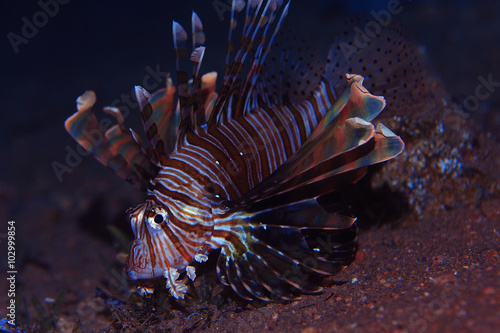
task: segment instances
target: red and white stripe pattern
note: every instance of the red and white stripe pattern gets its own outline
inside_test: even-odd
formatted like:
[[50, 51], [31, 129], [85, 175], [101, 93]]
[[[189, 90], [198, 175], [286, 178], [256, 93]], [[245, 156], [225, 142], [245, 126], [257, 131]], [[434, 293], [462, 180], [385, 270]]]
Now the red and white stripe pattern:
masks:
[[[167, 76], [167, 87], [152, 94], [140, 87], [135, 87], [149, 148], [134, 131], [126, 132], [120, 110], [112, 110], [119, 124], [104, 134], [100, 143], [89, 142], [82, 133], [86, 131], [99, 131], [96, 116], [89, 110], [96, 100], [93, 92], [87, 92], [79, 98], [78, 112], [67, 120], [66, 128], [83, 146], [120, 176], [148, 193], [145, 202], [129, 210], [131, 226], [135, 236], [126, 265], [127, 274], [134, 280], [164, 277], [171, 294], [182, 299], [188, 289], [180, 276], [185, 270], [190, 279], [197, 277], [193, 262], [205, 261], [212, 250], [221, 249], [217, 269], [220, 280], [245, 299], [288, 300], [297, 296], [297, 292], [313, 293], [322, 289], [311, 277], [337, 274], [354, 260], [357, 232], [354, 217], [348, 215], [338, 193], [344, 186], [360, 179], [369, 165], [387, 160], [399, 154], [404, 146], [402, 140], [381, 124], [375, 127], [370, 121], [386, 106], [384, 98], [371, 95], [363, 86], [363, 78], [358, 75], [345, 75], [351, 68], [333, 46], [324, 68], [320, 70], [308, 63], [281, 61], [277, 76], [273, 71], [261, 73], [267, 55], [288, 10], [281, 0], [233, 1], [223, 85], [217, 95], [215, 91], [216, 73], [200, 75], [199, 70], [205, 51], [203, 26], [199, 17], [193, 13], [191, 58], [187, 50], [188, 33], [177, 23], [173, 22], [173, 35], [177, 61], [177, 87]], [[231, 39], [237, 28], [237, 15], [246, 8], [239, 49]], [[378, 47], [374, 44], [360, 52], [355, 65], [365, 69], [362, 58]], [[193, 67], [191, 81], [185, 66], [190, 59]], [[369, 70], [381, 74], [380, 66], [371, 65]], [[404, 44], [398, 43], [402, 52], [409, 51]]]
[[[236, 247], [245, 247], [241, 232], [235, 232], [235, 217], [225, 212], [213, 209], [225, 201], [235, 201], [272, 173], [300, 148], [332, 104], [332, 93], [327, 82], [323, 82], [311, 97], [297, 106], [283, 105], [273, 109], [254, 108], [243, 117], [224, 121], [211, 131], [196, 134], [188, 133], [182, 142], [162, 166], [156, 178], [149, 183], [147, 201], [130, 212], [130, 220], [136, 239], [133, 244], [127, 264], [127, 272], [132, 279], [145, 279], [161, 277], [172, 268], [176, 270], [183, 270], [193, 261], [196, 255], [202, 258], [212, 250], [226, 246], [230, 251]], [[162, 223], [155, 222], [155, 218], [159, 213], [162, 217]], [[172, 295], [183, 296], [172, 289]]]

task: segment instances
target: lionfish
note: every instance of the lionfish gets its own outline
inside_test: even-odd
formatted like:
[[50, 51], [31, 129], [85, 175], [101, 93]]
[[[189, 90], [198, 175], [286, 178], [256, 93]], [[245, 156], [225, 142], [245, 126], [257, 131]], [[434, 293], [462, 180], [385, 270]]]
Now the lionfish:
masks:
[[[394, 158], [404, 149], [403, 141], [382, 124], [375, 125], [370, 122], [387, 106], [384, 97], [372, 95], [363, 85], [364, 75], [375, 81], [373, 88], [393, 96], [400, 94], [401, 80], [391, 80], [405, 65], [408, 50], [400, 40], [388, 38], [358, 49], [347, 60], [337, 42], [333, 45], [324, 66], [315, 66], [285, 52], [272, 56], [275, 66], [266, 67], [265, 60], [288, 12], [289, 4], [279, 0], [233, 0], [223, 83], [216, 94], [216, 71], [201, 75], [200, 68], [205, 52], [203, 26], [198, 14], [192, 13], [192, 51], [188, 52], [188, 34], [179, 23], [173, 21], [173, 38], [176, 56], [177, 86], [168, 75], [165, 88], [151, 94], [140, 86], [134, 87], [148, 143], [148, 146], [135, 131], [124, 129], [124, 117], [118, 108], [108, 107], [103, 110], [116, 118], [117, 124], [106, 130], [101, 129], [91, 108], [96, 100], [94, 92], [87, 91], [77, 99], [77, 112], [66, 120], [65, 128], [86, 150], [93, 153], [98, 160], [128, 182], [147, 193], [145, 202], [127, 211], [135, 238], [126, 261], [126, 272], [133, 281], [164, 277], [170, 293], [176, 298], [184, 298], [187, 290], [185, 274], [193, 281], [196, 276], [195, 263], [206, 261], [211, 251], [220, 250], [216, 268], [219, 279], [244, 299], [269, 301], [294, 299], [304, 293], [316, 293], [322, 290], [321, 278], [339, 273], [354, 260], [357, 240], [356, 220], [342, 199], [341, 190], [364, 176], [368, 166]], [[239, 46], [231, 42], [235, 31], [241, 32]], [[93, 141], [86, 133], [101, 133], [102, 140]], [[186, 68], [190, 61], [193, 69], [191, 77]], [[238, 25], [238, 16], [244, 16], [244, 24]]]

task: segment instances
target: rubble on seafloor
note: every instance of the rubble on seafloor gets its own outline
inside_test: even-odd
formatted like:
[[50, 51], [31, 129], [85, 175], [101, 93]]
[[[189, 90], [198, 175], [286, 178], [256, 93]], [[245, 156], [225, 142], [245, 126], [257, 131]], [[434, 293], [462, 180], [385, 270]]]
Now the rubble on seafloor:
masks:
[[409, 107], [410, 112], [403, 112], [382, 121], [405, 141], [405, 149], [400, 156], [383, 165], [382, 170], [372, 177], [372, 188], [378, 188], [385, 183], [393, 190], [404, 194], [408, 201], [409, 208], [420, 220], [428, 213], [435, 215], [440, 210], [445, 210], [462, 205], [470, 205], [479, 206], [484, 198], [497, 197], [500, 193], [500, 181], [491, 168], [499, 164], [499, 156], [495, 152], [498, 148], [495, 138], [489, 133], [480, 132], [476, 127], [470, 114], [463, 111], [458, 105], [451, 103], [448, 95], [437, 82], [430, 82], [436, 89], [432, 90], [431, 98], [427, 98], [418, 105]]

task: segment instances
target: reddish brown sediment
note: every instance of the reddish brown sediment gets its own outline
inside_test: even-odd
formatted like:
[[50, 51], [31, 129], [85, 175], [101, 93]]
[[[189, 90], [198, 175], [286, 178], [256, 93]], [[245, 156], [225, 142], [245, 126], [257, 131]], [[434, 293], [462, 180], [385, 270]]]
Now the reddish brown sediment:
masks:
[[[133, 313], [144, 322], [134, 324], [173, 330], [305, 332], [349, 331], [400, 332], [494, 332], [500, 323], [498, 316], [500, 305], [500, 156], [494, 130], [498, 129], [498, 91], [480, 105], [489, 109], [469, 114], [460, 110], [447, 91], [468, 91], [473, 95], [477, 76], [492, 73], [495, 80], [500, 78], [488, 64], [498, 60], [495, 52], [479, 52], [495, 39], [495, 29], [483, 29], [474, 23], [471, 31], [445, 30], [452, 18], [459, 16], [461, 21], [497, 22], [497, 2], [486, 1], [471, 10], [436, 2], [422, 4], [416, 12], [401, 13], [426, 24], [423, 30], [432, 30], [433, 42], [419, 41], [431, 49], [444, 40], [459, 44], [462, 33], [473, 45], [460, 45], [461, 53], [443, 52], [438, 61], [429, 56], [435, 72], [446, 71], [443, 84], [432, 78], [428, 84], [435, 89], [432, 97], [414, 106], [415, 112], [384, 116], [379, 119], [407, 142], [405, 154], [375, 171], [365, 185], [376, 189], [385, 186], [410, 206], [411, 212], [385, 224], [374, 216], [361, 232], [356, 260], [350, 267], [334, 278], [323, 294], [306, 296], [289, 304], [271, 304], [256, 308], [241, 301], [229, 291], [223, 291], [213, 271], [204, 273], [209, 281], [201, 279], [197, 287], [199, 293], [205, 292], [204, 285], [214, 294], [224, 296], [212, 298], [214, 302], [186, 303], [185, 310], [180, 307], [171, 310], [171, 304], [159, 296], [159, 302], [144, 304], [134, 297], [129, 303], [130, 308], [147, 310]], [[124, 211], [144, 199], [140, 193], [87, 156], [59, 183], [50, 165], [55, 160], [63, 162], [66, 154], [65, 145], [75, 146], [62, 128], [63, 119], [72, 111], [74, 97], [80, 92], [81, 72], [63, 86], [78, 86], [73, 95], [64, 89], [56, 93], [69, 99], [44, 100], [47, 109], [40, 110], [40, 98], [29, 98], [32, 112], [19, 123], [5, 122], [12, 128], [4, 133], [17, 135], [2, 147], [3, 162], [11, 165], [0, 184], [0, 216], [16, 220], [17, 319], [24, 324], [23, 310], [29, 309], [31, 327], [40, 327], [40, 320], [30, 300], [35, 295], [46, 309], [51, 307], [60, 290], [66, 290], [61, 309], [54, 322], [59, 331], [71, 331], [79, 320], [82, 331], [103, 331], [120, 315], [120, 311], [111, 312], [102, 297], [95, 297], [96, 287], [118, 299], [127, 300], [128, 288], [119, 281], [126, 279], [116, 258], [121, 249], [117, 241], [108, 234], [106, 224], [115, 225], [126, 232], [130, 229]], [[59, 24], [73, 5], [72, 1], [38, 36], [20, 48], [20, 54], [39, 57], [40, 41], [52, 33], [50, 26]], [[55, 69], [38, 68], [39, 62], [33, 61], [40, 73], [38, 81], [21, 79], [23, 95], [38, 96], [34, 90], [54, 89], [46, 82]], [[114, 84], [120, 92], [128, 87], [119, 76]], [[24, 101], [18, 99], [13, 104], [26, 112]], [[132, 76], [143, 75], [144, 67], [141, 63]], [[84, 81], [90, 88], [97, 79], [87, 77]], [[7, 293], [1, 292], [0, 303], [6, 305]], [[422, 31], [419, 25], [410, 23], [410, 29]], [[110, 262], [110, 270], [101, 261], [101, 257]], [[491, 119], [486, 123], [476, 123], [476, 119]], [[18, 108], [9, 107], [11, 118]], [[140, 61], [146, 61], [147, 56], [140, 54]], [[52, 114], [58, 109], [64, 109], [56, 116]], [[99, 58], [100, 64], [110, 60]], [[461, 102], [465, 96], [455, 96]]]

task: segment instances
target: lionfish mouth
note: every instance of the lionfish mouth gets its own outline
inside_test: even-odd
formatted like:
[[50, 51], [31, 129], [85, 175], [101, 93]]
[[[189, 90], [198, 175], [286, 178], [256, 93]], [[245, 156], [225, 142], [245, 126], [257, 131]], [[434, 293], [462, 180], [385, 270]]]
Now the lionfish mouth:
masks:
[[126, 260], [125, 272], [132, 280], [145, 279], [157, 278], [162, 276], [163, 270], [159, 269], [152, 269], [151, 264], [148, 258], [146, 253], [143, 252], [142, 247], [142, 242], [138, 240], [134, 240], [131, 246], [129, 254]]
[[130, 266], [128, 261], [127, 259], [127, 264], [125, 268], [125, 271], [129, 278], [133, 280], [145, 280], [150, 279], [159, 278], [163, 276], [163, 271], [159, 269], [157, 270], [146, 269], [142, 269], [136, 266], [131, 265]]

